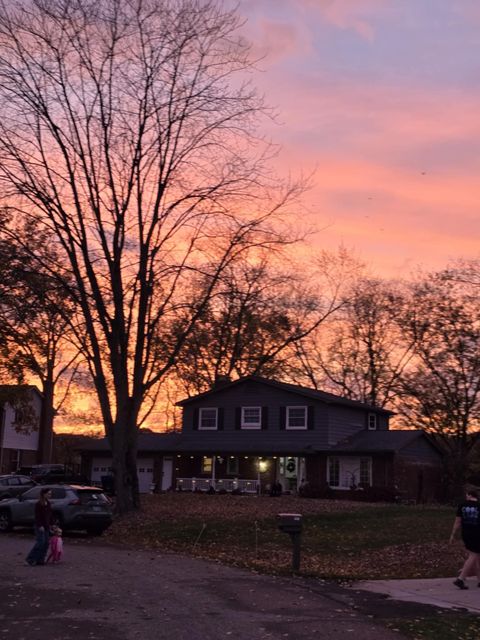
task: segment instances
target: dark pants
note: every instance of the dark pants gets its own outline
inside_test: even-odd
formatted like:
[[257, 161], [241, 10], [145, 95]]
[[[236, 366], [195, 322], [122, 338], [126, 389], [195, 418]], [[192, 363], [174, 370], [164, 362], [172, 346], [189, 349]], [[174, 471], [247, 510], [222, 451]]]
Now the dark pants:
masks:
[[44, 528], [41, 530], [35, 527], [35, 543], [28, 555], [26, 561], [31, 564], [43, 564], [48, 550], [49, 538], [49, 532], [48, 528]]

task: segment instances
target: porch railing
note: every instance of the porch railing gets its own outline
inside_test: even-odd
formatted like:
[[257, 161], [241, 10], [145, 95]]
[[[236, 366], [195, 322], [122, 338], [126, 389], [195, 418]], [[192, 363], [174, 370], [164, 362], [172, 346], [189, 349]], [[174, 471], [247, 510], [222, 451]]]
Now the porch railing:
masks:
[[177, 490], [188, 491], [194, 491], [196, 490], [207, 491], [212, 487], [217, 491], [223, 490], [230, 492], [237, 490], [246, 493], [256, 494], [258, 490], [258, 481], [253, 479], [217, 479], [213, 480], [210, 478], [176, 478], [176, 486]]

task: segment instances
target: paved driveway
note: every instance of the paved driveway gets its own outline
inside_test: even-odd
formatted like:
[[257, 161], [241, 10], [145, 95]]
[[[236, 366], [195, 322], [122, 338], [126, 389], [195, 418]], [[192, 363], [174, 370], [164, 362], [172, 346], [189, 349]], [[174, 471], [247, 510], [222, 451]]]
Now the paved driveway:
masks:
[[16, 640], [132, 640], [144, 639], [199, 640], [329, 639], [382, 640], [399, 639], [398, 633], [388, 631], [354, 601], [348, 591], [319, 581], [270, 577], [170, 554], [123, 550], [81, 540], [65, 539], [65, 562], [55, 566], [35, 567], [24, 566], [23, 561], [32, 541], [30, 536], [10, 534], [0, 536], [0, 551], [2, 562], [0, 589], [0, 637]]

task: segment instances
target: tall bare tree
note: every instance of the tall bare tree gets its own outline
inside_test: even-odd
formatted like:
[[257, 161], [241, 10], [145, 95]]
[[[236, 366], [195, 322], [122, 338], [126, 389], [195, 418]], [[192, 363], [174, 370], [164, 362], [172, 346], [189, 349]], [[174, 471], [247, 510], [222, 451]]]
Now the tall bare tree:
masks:
[[[118, 510], [125, 511], [139, 507], [136, 462], [138, 425], [153, 390], [169, 371], [212, 295], [222, 273], [237, 256], [284, 243], [282, 213], [297, 188], [286, 185], [282, 192], [268, 170], [270, 151], [257, 136], [258, 115], [264, 112], [263, 102], [245, 79], [252, 68], [248, 48], [238, 34], [239, 16], [215, 0], [22, 0], [0, 3], [0, 179], [13, 216], [36, 219], [54, 234], [76, 288], [72, 293], [82, 312], [75, 329], [77, 343], [88, 363], [95, 384], [107, 436], [112, 448]], [[191, 298], [190, 277], [200, 271], [208, 274], [210, 285]], [[174, 340], [165, 333], [175, 317], [183, 323]], [[47, 259], [42, 266], [57, 274], [57, 265]]]

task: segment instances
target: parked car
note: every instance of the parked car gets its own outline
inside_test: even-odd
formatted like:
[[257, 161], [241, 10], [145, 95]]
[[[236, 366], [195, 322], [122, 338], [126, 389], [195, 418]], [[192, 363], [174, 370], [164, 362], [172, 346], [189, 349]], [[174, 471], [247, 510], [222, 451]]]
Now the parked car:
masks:
[[16, 497], [22, 494], [37, 484], [32, 478], [27, 476], [14, 474], [9, 474], [0, 476], [0, 501], [6, 499]]
[[33, 526], [35, 505], [39, 498], [41, 489], [48, 487], [52, 492], [51, 500], [54, 523], [64, 529], [84, 530], [97, 536], [109, 527], [112, 521], [112, 511], [110, 502], [101, 489], [95, 487], [72, 485], [53, 484], [33, 487], [15, 499], [4, 500], [0, 504], [0, 532], [6, 532], [17, 526]]
[[52, 484], [56, 483], [79, 484], [89, 485], [88, 479], [84, 476], [73, 471], [72, 469], [65, 465], [59, 464], [43, 464], [41, 465], [36, 465], [32, 467], [31, 477], [39, 484]]

